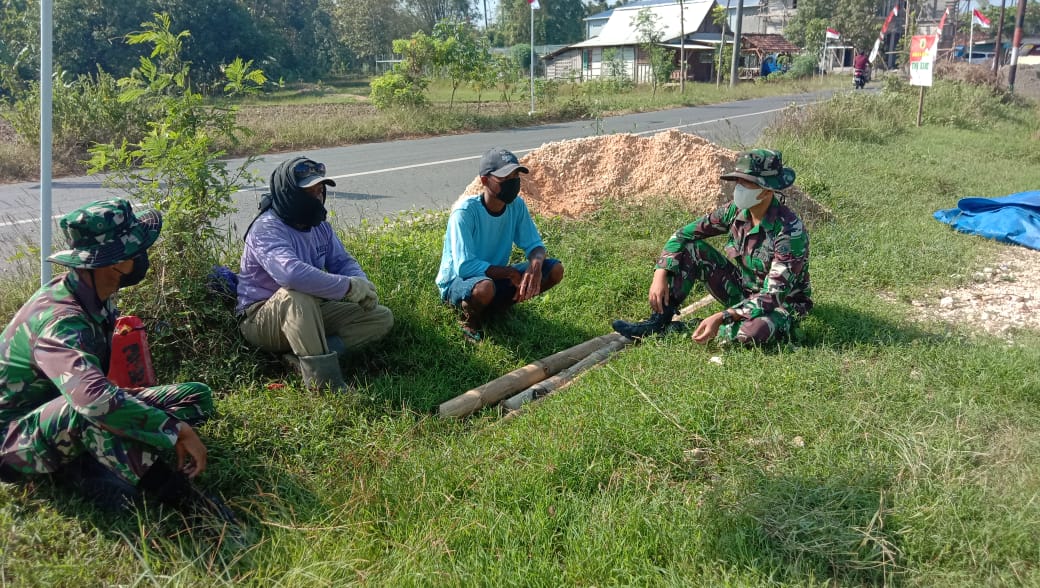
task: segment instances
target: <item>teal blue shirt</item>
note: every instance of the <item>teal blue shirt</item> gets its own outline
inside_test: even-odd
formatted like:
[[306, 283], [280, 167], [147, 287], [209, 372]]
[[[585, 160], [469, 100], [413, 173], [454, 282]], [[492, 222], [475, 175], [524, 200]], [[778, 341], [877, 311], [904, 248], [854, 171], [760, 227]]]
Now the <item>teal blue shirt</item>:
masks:
[[511, 203], [498, 215], [492, 215], [483, 204], [482, 195], [466, 196], [456, 203], [450, 214], [444, 239], [441, 262], [436, 281], [442, 297], [446, 295], [449, 285], [457, 278], [465, 279], [485, 275], [489, 266], [507, 266], [515, 243], [528, 257], [536, 248], [545, 247], [523, 199], [519, 197]]

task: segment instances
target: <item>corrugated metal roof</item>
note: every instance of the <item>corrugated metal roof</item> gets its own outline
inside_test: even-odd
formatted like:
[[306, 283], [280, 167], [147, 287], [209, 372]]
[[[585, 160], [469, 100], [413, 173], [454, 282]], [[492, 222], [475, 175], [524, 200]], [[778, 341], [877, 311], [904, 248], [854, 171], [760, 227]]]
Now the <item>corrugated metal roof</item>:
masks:
[[[641, 10], [649, 8], [657, 17], [661, 32], [661, 39], [664, 43], [680, 38], [680, 6], [673, 0], [641, 0], [613, 10], [609, 19], [597, 36], [571, 46], [574, 47], [593, 47], [635, 45], [640, 42], [639, 34], [635, 26], [635, 19]], [[683, 7], [683, 19], [686, 31], [692, 32], [698, 29], [715, 4], [715, 0], [685, 0]]]
[[[639, 7], [654, 6], [658, 5], [675, 4], [677, 0], [636, 0], [620, 7], [595, 14], [585, 18], [584, 20], [606, 20], [615, 10], [623, 8]], [[758, 7], [762, 0], [744, 0], [744, 8], [750, 8]], [[731, 12], [736, 10], [736, 0], [732, 0]], [[726, 4], [724, 0], [719, 6], [725, 7]]]

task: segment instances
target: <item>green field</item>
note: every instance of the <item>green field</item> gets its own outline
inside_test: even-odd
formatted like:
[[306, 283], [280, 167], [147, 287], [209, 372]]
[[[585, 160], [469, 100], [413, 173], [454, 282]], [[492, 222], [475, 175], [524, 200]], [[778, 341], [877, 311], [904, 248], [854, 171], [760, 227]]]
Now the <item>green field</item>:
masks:
[[[179, 364], [162, 363], [164, 338], [155, 341], [163, 379], [200, 379], [214, 385], [220, 416], [201, 429], [212, 459], [201, 485], [222, 492], [249, 526], [249, 542], [233, 546], [201, 531], [184, 532], [175, 517], [145, 508], [135, 520], [112, 520], [44, 480], [30, 486], [0, 485], [0, 585], [173, 585], [340, 586], [345, 584], [527, 586], [592, 585], [784, 586], [877, 584], [917, 586], [1040, 585], [1040, 375], [1040, 335], [1014, 332], [1011, 342], [920, 318], [908, 302], [963, 283], [1005, 246], [955, 232], [930, 217], [966, 195], [998, 196], [1040, 186], [1038, 107], [975, 87], [941, 83], [929, 93], [924, 127], [914, 128], [917, 90], [897, 87], [877, 97], [845, 96], [787, 119], [768, 140], [799, 173], [799, 185], [835, 214], [811, 224], [813, 285], [817, 306], [795, 341], [760, 349], [700, 347], [678, 333], [632, 346], [562, 391], [505, 423], [493, 408], [466, 420], [444, 421], [432, 414], [440, 402], [519, 366], [607, 331], [612, 318], [644, 315], [650, 270], [662, 244], [690, 215], [666, 205], [638, 208], [619, 201], [584, 220], [539, 219], [549, 253], [567, 264], [562, 285], [490, 326], [482, 345], [464, 343], [452, 312], [439, 303], [434, 284], [445, 215], [382, 227], [341, 227], [341, 234], [398, 318], [389, 339], [349, 363], [355, 395], [331, 396], [309, 393], [273, 359], [246, 349], [227, 324], [211, 326], [223, 352], [191, 354]], [[5, 285], [0, 313], [6, 320], [30, 292], [30, 280]]]

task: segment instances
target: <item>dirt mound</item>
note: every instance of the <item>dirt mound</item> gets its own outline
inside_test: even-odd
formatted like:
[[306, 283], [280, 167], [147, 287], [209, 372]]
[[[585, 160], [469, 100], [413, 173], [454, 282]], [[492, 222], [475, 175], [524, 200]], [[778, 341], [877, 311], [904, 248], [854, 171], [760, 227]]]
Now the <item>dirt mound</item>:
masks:
[[[546, 144], [520, 159], [531, 171], [522, 180], [522, 195], [531, 210], [539, 214], [575, 218], [598, 209], [606, 201], [619, 199], [640, 204], [665, 198], [678, 199], [684, 208], [697, 215], [706, 213], [732, 197], [732, 182], [724, 182], [718, 177], [734, 165], [737, 153], [692, 134], [671, 130], [648, 137], [620, 134], [583, 138]], [[814, 218], [827, 214], [822, 207], [794, 186], [787, 191], [789, 204], [798, 212]], [[469, 196], [482, 191], [478, 177], [462, 193]]]

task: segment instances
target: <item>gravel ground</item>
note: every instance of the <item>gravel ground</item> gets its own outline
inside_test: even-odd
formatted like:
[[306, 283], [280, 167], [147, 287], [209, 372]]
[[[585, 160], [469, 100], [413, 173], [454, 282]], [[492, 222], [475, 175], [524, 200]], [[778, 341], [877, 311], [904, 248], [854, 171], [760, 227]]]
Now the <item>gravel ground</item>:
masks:
[[923, 299], [910, 301], [916, 310], [915, 314], [921, 321], [940, 320], [955, 326], [967, 327], [971, 331], [982, 332], [1003, 337], [1009, 342], [1014, 342], [1016, 332], [1026, 329], [1035, 331], [1040, 330], [1040, 251], [1018, 246], [1007, 246], [997, 259], [988, 265], [970, 269], [971, 284], [961, 288], [949, 290], [941, 290]]

